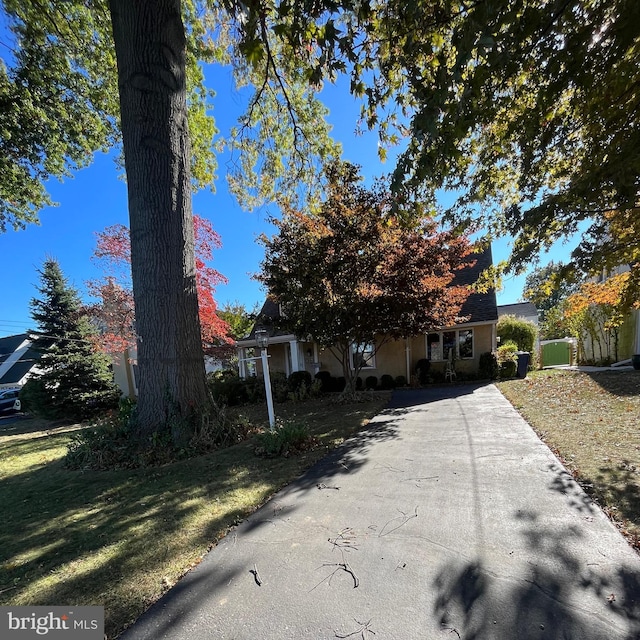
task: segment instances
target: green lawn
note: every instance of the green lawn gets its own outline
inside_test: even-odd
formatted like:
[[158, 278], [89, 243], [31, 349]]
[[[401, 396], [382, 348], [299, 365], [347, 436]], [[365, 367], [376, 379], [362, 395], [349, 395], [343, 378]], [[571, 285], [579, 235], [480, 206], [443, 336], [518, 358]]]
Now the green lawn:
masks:
[[588, 373], [554, 370], [547, 370], [531, 374], [525, 379], [498, 383], [499, 388], [563, 462], [587, 491], [613, 519], [632, 545], [640, 551], [640, 371], [605, 371]]
[[[4, 507], [0, 527], [0, 605], [105, 605], [106, 633], [111, 639], [136, 618], [198, 561], [228, 529], [264, 503], [269, 497], [350, 435], [354, 434], [385, 406], [390, 394], [382, 393], [365, 403], [345, 405], [322, 400], [275, 406], [280, 417], [302, 419], [321, 443], [315, 450], [287, 458], [267, 459], [256, 457], [250, 440], [233, 447], [161, 467], [149, 469], [97, 472], [69, 471], [61, 463], [74, 426], [53, 428], [42, 421], [19, 421], [0, 429], [0, 503]], [[266, 410], [259, 406], [245, 410], [254, 423], [266, 421]]]

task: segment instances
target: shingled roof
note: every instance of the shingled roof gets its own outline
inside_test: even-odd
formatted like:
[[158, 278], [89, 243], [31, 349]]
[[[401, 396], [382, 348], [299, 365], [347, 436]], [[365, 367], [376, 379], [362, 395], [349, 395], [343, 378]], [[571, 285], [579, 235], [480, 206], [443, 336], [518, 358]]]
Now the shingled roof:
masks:
[[255, 332], [257, 327], [264, 327], [269, 333], [270, 338], [293, 335], [286, 327], [282, 317], [279, 304], [272, 295], [268, 295], [260, 311], [256, 317], [256, 321], [249, 334], [237, 342], [244, 343], [250, 341], [255, 343]]
[[[466, 318], [465, 322], [471, 323], [486, 322], [494, 322], [498, 320], [496, 293], [492, 288], [488, 293], [472, 292], [463, 305], [459, 315]], [[482, 272], [493, 265], [491, 245], [479, 253], [472, 255], [475, 262], [472, 266], [462, 269], [456, 273], [453, 282], [454, 285], [472, 285], [478, 280]]]
[[521, 303], [517, 303], [498, 306], [498, 313], [499, 317], [506, 315], [511, 315], [522, 318], [535, 318], [537, 321], [538, 315], [538, 311], [534, 304], [530, 302], [525, 302]]
[[34, 366], [42, 355], [32, 347], [28, 334], [19, 334], [0, 338], [0, 386], [18, 385]]

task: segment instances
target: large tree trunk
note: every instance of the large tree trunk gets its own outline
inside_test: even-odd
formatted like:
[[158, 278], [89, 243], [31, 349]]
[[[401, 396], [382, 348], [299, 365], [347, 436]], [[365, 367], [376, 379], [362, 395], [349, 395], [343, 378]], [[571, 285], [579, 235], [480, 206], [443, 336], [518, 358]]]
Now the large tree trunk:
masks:
[[[122, 130], [127, 180], [130, 223], [132, 279], [134, 292], [139, 374], [138, 434], [141, 438], [167, 425], [172, 414], [184, 417], [206, 401], [205, 374], [198, 313], [195, 267], [190, 168], [190, 143], [187, 123], [185, 61], [185, 34], [180, 11], [180, 0], [109, 0], [118, 68]], [[174, 439], [183, 439], [189, 435], [183, 431], [174, 435]]]

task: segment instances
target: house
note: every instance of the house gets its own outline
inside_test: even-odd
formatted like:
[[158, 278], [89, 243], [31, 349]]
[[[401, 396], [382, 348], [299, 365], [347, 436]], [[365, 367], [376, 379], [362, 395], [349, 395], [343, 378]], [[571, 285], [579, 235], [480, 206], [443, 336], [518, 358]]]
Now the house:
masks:
[[36, 366], [41, 354], [33, 348], [31, 339], [27, 333], [0, 338], [0, 388], [10, 388], [23, 386], [31, 373], [38, 369]]
[[[606, 327], [606, 319], [595, 314], [595, 322], [591, 333], [585, 331], [579, 340], [580, 348], [579, 357], [581, 361], [601, 364], [611, 362], [613, 367], [631, 364], [632, 355], [640, 354], [640, 308], [633, 308], [625, 315], [621, 324], [613, 331]], [[620, 276], [630, 271], [629, 265], [620, 265], [611, 269], [604, 270], [590, 281], [600, 285], [615, 276]]]
[[635, 355], [640, 354], [640, 309], [631, 309], [621, 329], [619, 356], [621, 360], [621, 364], [627, 364], [630, 359]]
[[[499, 318], [506, 316], [513, 316], [517, 319], [527, 321], [533, 324], [537, 327], [539, 326], [539, 316], [538, 311], [534, 304], [530, 302], [525, 302], [519, 303], [498, 306], [497, 309]], [[534, 352], [538, 354], [540, 347], [540, 341], [539, 336], [537, 333], [534, 345]], [[500, 340], [500, 336], [498, 336], [498, 343]]]
[[[377, 349], [364, 349], [364, 365], [361, 376], [404, 376], [408, 381], [414, 376], [418, 361], [425, 359], [430, 360], [433, 371], [440, 370], [444, 372], [450, 350], [454, 349], [456, 371], [474, 374], [478, 371], [480, 354], [496, 350], [496, 326], [498, 318], [495, 290], [484, 293], [473, 291], [463, 305], [459, 315], [466, 318], [465, 322], [425, 334], [417, 335], [407, 339], [387, 341]], [[252, 356], [257, 355], [255, 336], [256, 327], [261, 325], [269, 331], [269, 344], [268, 349], [270, 370], [288, 375], [295, 371], [305, 370], [314, 375], [322, 370], [338, 377], [342, 375], [341, 362], [327, 349], [321, 349], [309, 336], [301, 338], [287, 330], [286, 321], [277, 302], [269, 296], [261, 309], [256, 325], [247, 337], [237, 342], [240, 377], [248, 377], [250, 364], [260, 374], [260, 362], [252, 360]], [[475, 264], [457, 272], [454, 285], [472, 285], [477, 281], [481, 273], [492, 264], [491, 247], [474, 256]]]
[[509, 315], [514, 316], [519, 319], [527, 320], [538, 326], [539, 322], [539, 318], [538, 311], [534, 304], [530, 302], [522, 302], [524, 303], [519, 303], [497, 306], [498, 317]]
[[138, 393], [137, 372], [137, 352], [135, 348], [127, 349], [123, 352], [111, 355], [112, 361], [112, 370], [115, 384], [118, 386], [123, 396], [131, 398], [136, 398]]
[[[111, 354], [112, 362], [112, 369], [115, 383], [119, 388], [123, 396], [131, 398], [136, 398], [138, 394], [138, 378], [137, 347], [129, 347], [123, 352], [115, 354]], [[209, 373], [223, 369], [223, 365], [220, 361], [213, 357], [204, 355], [205, 372]]]

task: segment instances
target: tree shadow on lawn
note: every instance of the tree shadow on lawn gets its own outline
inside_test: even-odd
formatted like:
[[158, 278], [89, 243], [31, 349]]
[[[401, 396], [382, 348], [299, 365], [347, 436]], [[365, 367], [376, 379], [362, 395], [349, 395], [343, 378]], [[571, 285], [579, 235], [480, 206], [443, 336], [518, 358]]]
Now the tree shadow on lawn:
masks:
[[[87, 474], [65, 470], [59, 461], [4, 480], [0, 495], [6, 509], [0, 544], [2, 559], [0, 586], [2, 604], [21, 602], [27, 590], [31, 604], [47, 605], [72, 604], [105, 605], [107, 634], [112, 637], [171, 585], [160, 578], [170, 572], [169, 565], [182, 551], [182, 547], [206, 549], [224, 531], [248, 515], [246, 507], [233, 507], [233, 502], [218, 509], [215, 498], [233, 495], [236, 491], [253, 490], [262, 501], [268, 497], [259, 486], [265, 468], [247, 469], [224, 478], [224, 463], [210, 466], [202, 460], [184, 462], [178, 476], [167, 468]], [[203, 501], [211, 502], [211, 515], [203, 522], [192, 525], [190, 521]], [[183, 569], [200, 561], [197, 557], [184, 558]], [[49, 575], [64, 572], [63, 580], [52, 581]], [[19, 504], [11, 505], [11, 495], [19, 496]], [[89, 562], [85, 565], [78, 563], [78, 559]]]
[[[617, 468], [613, 466], [600, 467], [600, 472], [593, 481], [591, 489], [587, 485], [586, 490], [593, 494], [595, 498], [607, 506], [612, 517], [616, 520], [631, 523], [632, 527], [626, 529], [625, 534], [632, 545], [640, 552], [640, 479], [639, 470], [627, 460], [622, 460]], [[610, 507], [616, 507], [613, 511]]]
[[[82, 429], [86, 426], [72, 421], [64, 420], [51, 421], [42, 419], [35, 419], [26, 415], [24, 416], [19, 416], [14, 420], [0, 420], [0, 442], [6, 442], [15, 439], [19, 441], [32, 437], [41, 438], [45, 438], [51, 435], [61, 435]], [[28, 436], [25, 438], [16, 438], [16, 436]]]
[[[273, 494], [322, 455], [322, 450], [313, 451], [294, 460], [257, 458], [252, 454], [253, 444], [249, 441], [214, 453], [156, 468], [94, 472], [69, 471], [60, 460], [46, 462], [5, 479], [0, 487], [0, 502], [5, 508], [4, 522], [0, 527], [0, 603], [49, 605], [68, 603], [105, 605], [106, 632], [111, 637], [136, 618], [171, 585], [162, 583], [161, 579], [184, 546], [204, 552], [232, 527], [253, 512], [256, 505], [265, 504]], [[371, 443], [397, 438], [397, 426], [392, 418], [378, 417], [310, 471], [294, 482], [297, 490], [313, 487], [335, 460], [333, 472], [352, 471], [364, 463]], [[190, 522], [204, 503], [211, 506], [211, 514], [192, 531]], [[234, 492], [252, 492], [251, 506], [234, 507]], [[34, 439], [33, 443], [20, 440], [23, 446], [45, 450], [45, 439]], [[185, 559], [182, 569], [199, 562], [198, 557]], [[50, 576], [63, 573], [64, 579], [51, 581]], [[184, 536], [191, 538], [185, 546]]]
[[[440, 569], [433, 583], [436, 593], [434, 613], [442, 628], [457, 633], [462, 640], [500, 639], [541, 640], [638, 640], [640, 636], [640, 570], [636, 562], [633, 567], [611, 560], [600, 550], [603, 559], [596, 562], [586, 562], [584, 532], [576, 525], [559, 525], [557, 521], [543, 520], [537, 512], [519, 510], [514, 515], [515, 525], [509, 521], [506, 526], [517, 526], [525, 542], [526, 558], [505, 558], [505, 570], [480, 559], [466, 562], [450, 562]], [[556, 475], [549, 488], [566, 496], [570, 507], [584, 518], [597, 508], [587, 500], [575, 498], [581, 491], [571, 477], [555, 468]]]
[[639, 469], [626, 460], [622, 460], [617, 468], [610, 467], [600, 467], [600, 473], [595, 480], [597, 493], [609, 493], [621, 516], [633, 522], [640, 528], [640, 484]]
[[55, 435], [44, 435], [25, 438], [13, 438], [0, 442], [0, 454], [2, 457], [3, 464], [0, 468], [0, 476], [5, 475], [6, 468], [3, 469], [7, 461], [14, 457], [31, 456], [38, 456], [36, 459], [42, 464], [47, 461], [47, 453], [58, 447], [66, 448], [68, 441], [64, 434], [57, 434]]
[[604, 371], [593, 371], [585, 372], [595, 383], [614, 396], [619, 397], [640, 397], [640, 371], [634, 370], [624, 370], [618, 371], [606, 370]]
[[610, 516], [617, 521], [627, 521], [633, 524], [635, 531], [627, 531], [630, 544], [640, 551], [640, 481], [637, 468], [627, 461], [621, 460], [617, 469], [613, 464], [599, 467], [599, 473], [594, 477], [581, 477], [579, 482], [567, 471], [557, 465], [550, 465], [550, 469], [556, 473], [555, 478], [551, 488], [567, 497], [571, 506], [579, 510], [586, 516], [590, 515], [599, 509], [591, 500], [591, 496], [606, 508]]

